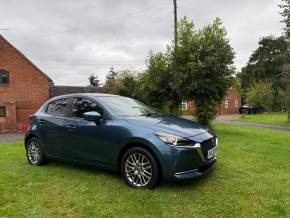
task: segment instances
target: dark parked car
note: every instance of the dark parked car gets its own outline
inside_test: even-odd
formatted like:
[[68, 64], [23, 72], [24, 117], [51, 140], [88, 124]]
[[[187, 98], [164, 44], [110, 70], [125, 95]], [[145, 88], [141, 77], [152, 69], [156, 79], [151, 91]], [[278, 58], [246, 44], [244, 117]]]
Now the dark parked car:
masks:
[[49, 159], [65, 160], [95, 165], [113, 171], [120, 172], [128, 185], [135, 188], [140, 188], [144, 187], [151, 188], [158, 184], [161, 179], [169, 181], [192, 178], [203, 175], [213, 169], [216, 163], [217, 138], [213, 133], [194, 122], [176, 117], [164, 115], [136, 100], [120, 96], [105, 94], [90, 93], [88, 94], [75, 94], [56, 97], [47, 102], [32, 116], [25, 139], [25, 145], [28, 162], [33, 165], [40, 165]]
[[253, 114], [262, 113], [264, 111], [263, 108], [253, 107], [249, 105], [242, 105], [239, 109], [239, 113], [242, 114]]

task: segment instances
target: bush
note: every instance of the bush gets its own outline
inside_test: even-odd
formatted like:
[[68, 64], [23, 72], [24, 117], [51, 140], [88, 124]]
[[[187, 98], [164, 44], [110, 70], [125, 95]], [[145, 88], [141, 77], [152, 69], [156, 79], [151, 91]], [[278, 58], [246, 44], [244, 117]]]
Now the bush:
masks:
[[252, 106], [260, 108], [264, 108], [267, 111], [271, 111], [274, 99], [273, 94], [271, 88], [271, 84], [267, 83], [262, 82], [254, 84], [250, 87], [246, 97], [246, 102]]

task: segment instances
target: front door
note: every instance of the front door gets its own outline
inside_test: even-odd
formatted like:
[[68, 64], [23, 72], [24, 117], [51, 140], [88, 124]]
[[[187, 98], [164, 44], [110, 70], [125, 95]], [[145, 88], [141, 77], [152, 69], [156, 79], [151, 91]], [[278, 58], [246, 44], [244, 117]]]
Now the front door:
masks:
[[[87, 98], [81, 97], [77, 97], [73, 99], [72, 110], [72, 116], [71, 121], [73, 128], [71, 131], [70, 142], [68, 145], [73, 152], [72, 154], [72, 158], [90, 162], [101, 163], [105, 165], [111, 165], [111, 160], [106, 156], [105, 152], [110, 146], [112, 138], [109, 133], [115, 129], [112, 125], [113, 121], [109, 117], [108, 113], [95, 101]], [[88, 121], [83, 118], [83, 114], [89, 111], [95, 111], [101, 114], [101, 118], [100, 122], [96, 122]]]

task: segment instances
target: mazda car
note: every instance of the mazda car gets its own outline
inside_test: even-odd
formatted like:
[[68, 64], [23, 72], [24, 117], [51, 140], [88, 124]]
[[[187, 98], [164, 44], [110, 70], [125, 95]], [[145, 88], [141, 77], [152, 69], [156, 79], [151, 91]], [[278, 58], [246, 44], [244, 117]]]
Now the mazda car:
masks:
[[212, 170], [216, 164], [216, 155], [218, 143], [217, 137], [210, 129], [206, 128], [195, 122], [173, 116], [163, 114], [152, 108], [134, 99], [117, 95], [94, 93], [61, 95], [49, 100], [34, 114], [30, 116], [30, 122], [25, 137], [25, 149], [28, 162], [32, 165], [39, 166], [50, 160], [70, 161], [76, 163], [86, 164], [116, 172], [121, 174], [124, 180], [131, 188], [153, 188], [162, 181], [175, 181], [194, 178], [205, 174]]

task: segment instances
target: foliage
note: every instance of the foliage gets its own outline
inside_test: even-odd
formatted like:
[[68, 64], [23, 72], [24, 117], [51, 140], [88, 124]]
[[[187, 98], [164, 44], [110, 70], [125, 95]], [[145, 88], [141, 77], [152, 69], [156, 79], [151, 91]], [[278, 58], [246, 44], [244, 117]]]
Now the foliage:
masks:
[[290, 63], [289, 65], [290, 59], [290, 0], [282, 0], [282, 4], [279, 5], [282, 10], [280, 14], [282, 15], [283, 19], [282, 21], [285, 25], [284, 29], [288, 47], [287, 57], [288, 61], [286, 65], [284, 67], [284, 71], [283, 82], [284, 88], [286, 95], [286, 102], [288, 110], [288, 120], [290, 124]]
[[285, 104], [288, 110], [288, 120], [290, 124], [290, 64], [288, 64], [284, 66], [283, 80], [282, 81], [283, 85], [283, 89], [285, 93]]
[[205, 125], [209, 125], [210, 121], [213, 120], [217, 112], [217, 107], [224, 97], [232, 82], [232, 75], [234, 71], [233, 65], [234, 53], [232, 47], [231, 47], [225, 30], [222, 26], [221, 20], [218, 17], [212, 24], [205, 27], [197, 32], [192, 30], [193, 24], [185, 18], [181, 22], [179, 28], [179, 38], [180, 42], [178, 45], [175, 63], [177, 67], [181, 81], [180, 91], [185, 94], [182, 95], [194, 101], [196, 109], [195, 114], [199, 122]]
[[89, 82], [91, 86], [99, 87], [100, 85], [100, 81], [97, 76], [98, 75], [95, 76], [94, 74], [90, 74], [92, 75], [88, 78], [89, 80]]
[[273, 103], [273, 94], [271, 90], [271, 84], [262, 82], [260, 82], [252, 85], [247, 93], [246, 102], [248, 103], [252, 106], [265, 109], [267, 111], [271, 111]]
[[148, 58], [146, 62], [147, 66], [147, 70], [142, 74], [141, 74], [139, 79], [138, 84], [139, 95], [142, 101], [160, 109], [164, 108], [165, 105], [168, 105], [168, 103], [171, 99], [172, 94], [172, 83], [175, 81], [172, 81], [172, 75], [169, 71], [169, 60], [168, 53], [164, 54], [160, 52], [155, 54], [151, 51]]
[[241, 74], [238, 76], [241, 78], [243, 90], [247, 91], [251, 86], [260, 82], [263, 82], [271, 84], [271, 88], [273, 95], [273, 102], [271, 110], [280, 110], [279, 100], [279, 91], [282, 87], [283, 71], [284, 66], [288, 61], [287, 55], [288, 47], [287, 41], [286, 41], [284, 36], [278, 37], [274, 37], [270, 36], [262, 38], [259, 42], [259, 47], [255, 50], [251, 56], [247, 66], [243, 68]]
[[117, 72], [112, 67], [106, 77], [106, 80], [105, 87], [108, 93], [113, 94], [121, 95], [127, 97], [138, 98], [137, 93], [138, 95], [137, 87], [138, 79], [135, 74], [136, 74], [136, 72], [129, 69], [122, 71]]
[[178, 24], [178, 39], [176, 49], [174, 45], [168, 46], [167, 52], [154, 54], [150, 52], [147, 64], [147, 70], [141, 78], [142, 83], [140, 86], [145, 93], [145, 99], [152, 102], [157, 102], [161, 105], [168, 103], [171, 113], [176, 114], [178, 106], [182, 99], [190, 99], [194, 100], [196, 107], [196, 114], [198, 121], [205, 125], [209, 125], [210, 121], [215, 117], [217, 111], [217, 106], [222, 100], [231, 83], [231, 76], [233, 72], [233, 67], [232, 67], [234, 55], [233, 49], [230, 45], [220, 19], [216, 19], [212, 24], [205, 27], [202, 30], [196, 31], [192, 22], [185, 17]]
[[282, 15], [283, 19], [282, 21], [285, 25], [284, 29], [286, 37], [289, 39], [290, 37], [290, 0], [282, 0], [282, 4], [279, 5], [282, 10], [280, 13]]
[[120, 87], [121, 85], [119, 81], [117, 80], [118, 72], [113, 69], [115, 68], [111, 67], [109, 71], [109, 72], [106, 77], [106, 81], [104, 86], [107, 92], [113, 94], [118, 94], [119, 92]]
[[133, 74], [136, 72], [131, 72], [130, 70], [126, 70], [122, 72], [119, 72], [118, 74], [117, 81], [118, 81], [120, 85], [119, 87], [118, 94], [124, 96], [128, 97], [137, 98], [137, 81], [138, 83], [136, 76]]

